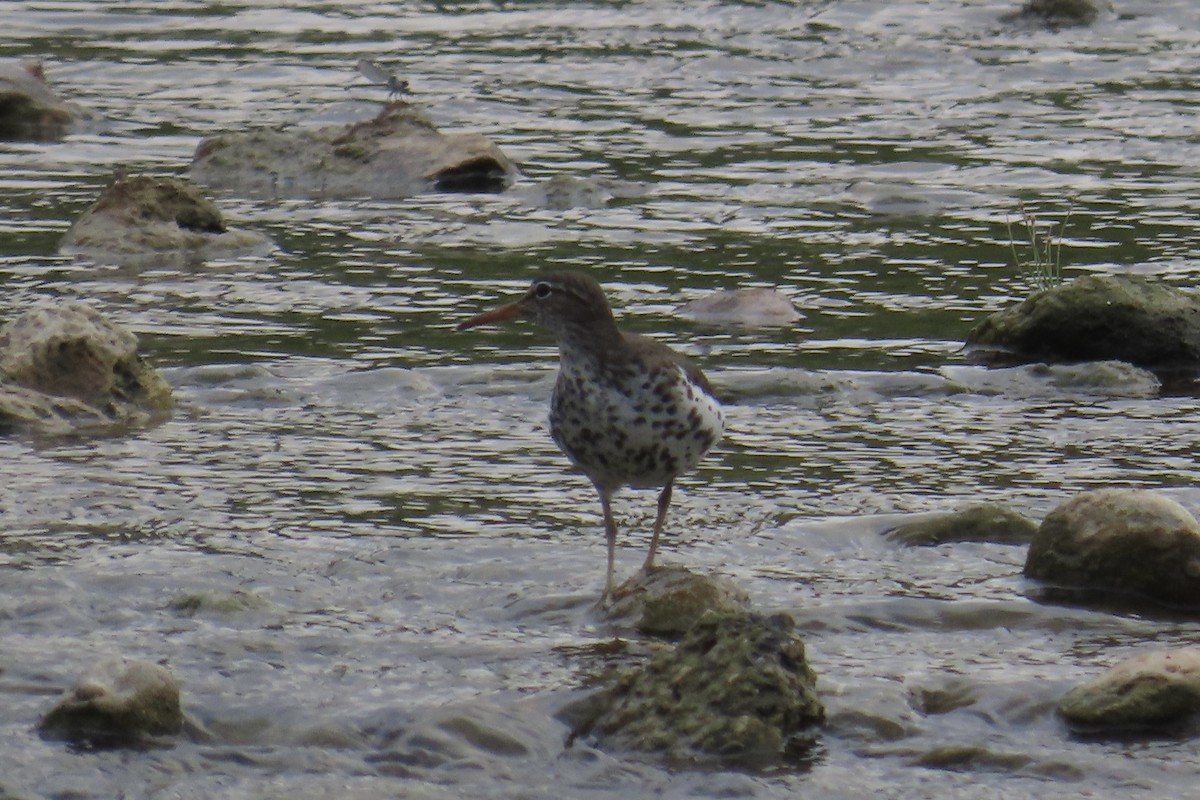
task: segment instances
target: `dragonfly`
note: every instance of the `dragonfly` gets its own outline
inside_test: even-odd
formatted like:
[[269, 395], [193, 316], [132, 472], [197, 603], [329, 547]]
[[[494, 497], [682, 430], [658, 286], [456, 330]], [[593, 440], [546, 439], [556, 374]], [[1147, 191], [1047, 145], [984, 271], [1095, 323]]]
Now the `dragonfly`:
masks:
[[400, 94], [406, 93], [409, 89], [409, 82], [400, 79], [374, 62], [367, 59], [362, 59], [357, 62], [357, 71], [369, 81], [374, 84], [386, 86], [389, 93], [389, 101]]

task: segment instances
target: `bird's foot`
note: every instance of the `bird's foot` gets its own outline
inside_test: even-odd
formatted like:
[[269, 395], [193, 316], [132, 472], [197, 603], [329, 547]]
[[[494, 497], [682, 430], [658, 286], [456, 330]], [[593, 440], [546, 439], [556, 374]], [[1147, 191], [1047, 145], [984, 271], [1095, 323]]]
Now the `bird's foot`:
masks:
[[605, 587], [604, 591], [594, 606], [595, 610], [602, 611], [606, 611], [610, 610], [616, 601], [616, 590], [610, 585]]
[[641, 572], [647, 575], [649, 575], [667, 568], [648, 559], [642, 566]]

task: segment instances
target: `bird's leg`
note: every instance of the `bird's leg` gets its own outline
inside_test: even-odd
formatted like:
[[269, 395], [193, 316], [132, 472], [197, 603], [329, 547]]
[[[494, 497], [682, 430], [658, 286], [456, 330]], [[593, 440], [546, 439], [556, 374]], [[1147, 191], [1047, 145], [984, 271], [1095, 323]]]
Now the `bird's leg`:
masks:
[[612, 491], [598, 487], [603, 512], [607, 549], [607, 566], [605, 588], [600, 600], [600, 605], [604, 606], [613, 598], [614, 590], [615, 547], [617, 534], [617, 527], [611, 511], [611, 501]]
[[648, 555], [643, 566], [643, 571], [648, 572], [654, 568], [654, 561], [661, 531], [663, 527], [667, 511], [671, 501], [673, 481], [668, 481], [658, 498], [658, 508]]

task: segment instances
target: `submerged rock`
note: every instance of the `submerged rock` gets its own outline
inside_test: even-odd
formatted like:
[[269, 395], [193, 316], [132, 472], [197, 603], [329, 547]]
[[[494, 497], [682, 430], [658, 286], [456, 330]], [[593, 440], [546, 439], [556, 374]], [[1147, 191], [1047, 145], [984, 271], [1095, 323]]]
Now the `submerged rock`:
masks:
[[1093, 679], [1069, 691], [1060, 701], [1058, 711], [1071, 725], [1091, 729], [1123, 729], [1174, 724], [1200, 713], [1200, 646], [1145, 653], [1125, 660]]
[[943, 367], [940, 372], [962, 390], [980, 394], [995, 394], [1026, 397], [1051, 396], [1157, 397], [1160, 393], [1163, 383], [1153, 372], [1122, 361], [1107, 360], [1070, 364], [1034, 363], [1011, 367], [987, 368], [976, 365]]
[[219, 615], [231, 615], [246, 611], [260, 610], [268, 606], [267, 601], [254, 591], [236, 590], [229, 593], [203, 592], [194, 592], [180, 595], [172, 599], [167, 606], [170, 610], [182, 616], [194, 616], [207, 613]]
[[42, 64], [35, 62], [6, 61], [0, 62], [0, 141], [52, 141], [60, 139], [69, 132], [73, 121], [72, 115], [66, 104], [46, 84]]
[[616, 589], [614, 602], [605, 614], [610, 621], [632, 621], [635, 628], [643, 634], [666, 637], [678, 637], [690, 629], [707, 611], [742, 611], [749, 606], [749, 597], [740, 587], [721, 577], [694, 573], [682, 567], [659, 567], [648, 572], [642, 571]]
[[62, 251], [99, 260], [110, 259], [122, 263], [152, 258], [157, 265], [165, 254], [186, 258], [230, 257], [271, 249], [270, 240], [263, 234], [228, 227], [219, 209], [193, 182], [183, 178], [120, 175], [69, 229], [61, 244]]
[[1007, 23], [1022, 23], [1043, 26], [1053, 29], [1064, 27], [1088, 25], [1094, 23], [1102, 11], [1110, 11], [1114, 8], [1111, 0], [1027, 0], [1020, 9], [1001, 15], [1001, 21]]
[[108, 426], [144, 422], [152, 416], [169, 410], [173, 403], [169, 385], [137, 352], [137, 337], [103, 317], [98, 311], [78, 301], [41, 305], [23, 313], [0, 328], [0, 431], [22, 426], [49, 433], [67, 433], [97, 425]]
[[644, 665], [622, 674], [613, 685], [567, 707], [559, 714], [573, 726], [572, 738], [583, 735], [595, 737], [606, 748], [659, 753], [678, 760], [715, 759], [753, 766], [775, 763], [800, 741], [796, 737], [824, 719], [824, 709], [815, 692], [815, 675], [806, 662], [804, 644], [794, 632], [794, 622], [786, 613], [770, 616], [754, 613], [712, 613], [704, 615], [674, 648], [654, 656]]
[[1035, 361], [1089, 361], [1114, 359], [1157, 370], [1195, 369], [1200, 366], [1200, 296], [1149, 278], [1125, 275], [1099, 275], [1083, 277], [1035, 294], [1018, 305], [992, 314], [970, 330], [965, 343], [988, 363], [1027, 363]]
[[677, 307], [676, 314], [703, 322], [715, 324], [731, 324], [749, 326], [774, 326], [791, 324], [802, 316], [786, 296], [775, 288], [755, 287], [732, 290], [722, 290]]
[[1200, 608], [1200, 525], [1186, 509], [1174, 501], [1151, 492], [1136, 490], [1099, 490], [1081, 494], [1058, 507], [1045, 518], [1030, 545], [1023, 574], [1056, 586], [1098, 591], [1107, 596], [1114, 592], [1143, 596], [1164, 604]]
[[561, 174], [538, 182], [514, 186], [511, 193], [531, 206], [556, 210], [565, 210], [577, 208], [602, 208], [615, 198], [627, 198], [646, 194], [647, 187], [641, 184], [592, 176], [578, 176]]
[[432, 122], [403, 100], [386, 105], [375, 119], [344, 126], [328, 126], [314, 129], [274, 128], [208, 136], [199, 143], [191, 167], [192, 177], [206, 186], [270, 196], [295, 197], [369, 197], [391, 200], [429, 191], [452, 192], [502, 192], [516, 175], [516, 168], [492, 141], [480, 134], [442, 134]]
[[170, 736], [180, 733], [184, 725], [179, 686], [170, 672], [163, 667], [146, 661], [118, 658], [93, 665], [42, 719], [39, 729], [43, 736], [82, 744], [108, 746], [136, 744], [150, 737]]
[[928, 515], [900, 525], [885, 532], [886, 538], [909, 545], [929, 546], [952, 542], [986, 542], [1008, 544], [1026, 544], [1032, 539], [1038, 528], [1036, 523], [1005, 507], [994, 503], [972, 505], [953, 512]]

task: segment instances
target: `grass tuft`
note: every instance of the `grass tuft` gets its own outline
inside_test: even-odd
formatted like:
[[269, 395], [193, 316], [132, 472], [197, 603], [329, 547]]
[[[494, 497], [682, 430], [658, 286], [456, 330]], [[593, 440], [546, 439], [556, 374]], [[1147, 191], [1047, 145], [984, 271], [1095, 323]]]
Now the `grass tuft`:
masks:
[[1024, 226], [1027, 240], [1028, 256], [1022, 259], [1014, 233], [1012, 221], [1006, 218], [1011, 253], [1015, 265], [1032, 292], [1046, 291], [1063, 283], [1062, 270], [1062, 245], [1066, 228], [1072, 212], [1069, 207], [1057, 228], [1057, 235], [1053, 221], [1041, 230], [1038, 219], [1022, 203], [1019, 207], [1021, 222]]

